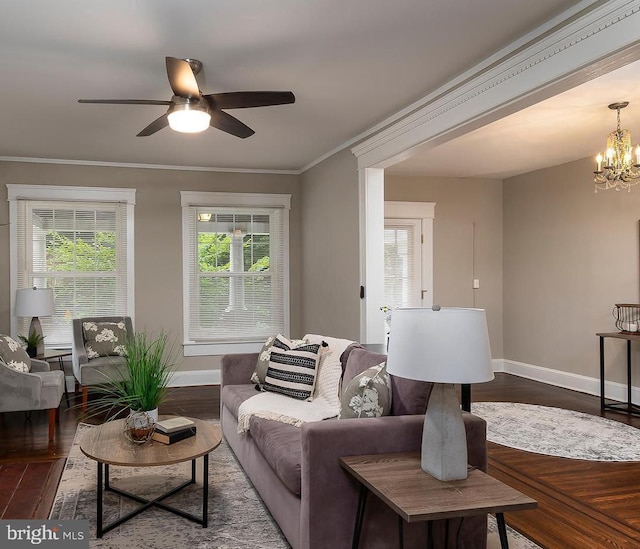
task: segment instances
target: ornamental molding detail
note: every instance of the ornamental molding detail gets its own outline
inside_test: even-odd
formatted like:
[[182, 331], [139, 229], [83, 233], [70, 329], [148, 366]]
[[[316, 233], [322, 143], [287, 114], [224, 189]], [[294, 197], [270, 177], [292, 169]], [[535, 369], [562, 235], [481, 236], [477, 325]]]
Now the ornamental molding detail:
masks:
[[558, 86], [565, 89], [587, 81], [634, 60], [640, 59], [640, 0], [612, 0], [593, 8], [586, 6], [576, 13], [567, 12], [507, 47], [408, 108], [411, 112], [351, 149], [358, 160], [358, 168], [387, 167], [402, 159], [410, 149], [431, 142], [436, 145], [497, 119], [505, 112], [515, 112], [519, 108], [535, 102], [533, 96], [546, 98], [558, 92]]

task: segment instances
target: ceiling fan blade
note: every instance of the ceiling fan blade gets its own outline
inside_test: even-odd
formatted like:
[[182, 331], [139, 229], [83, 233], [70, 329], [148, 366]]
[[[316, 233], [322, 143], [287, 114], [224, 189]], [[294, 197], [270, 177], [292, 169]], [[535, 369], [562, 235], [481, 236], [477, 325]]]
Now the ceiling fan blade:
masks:
[[210, 126], [214, 127], [228, 133], [243, 139], [249, 137], [255, 133], [254, 131], [239, 120], [232, 116], [220, 110], [211, 110], [211, 117]]
[[175, 95], [180, 97], [192, 99], [201, 97], [196, 78], [189, 63], [185, 60], [172, 57], [166, 57], [166, 65], [167, 73], [170, 85]]
[[149, 136], [164, 128], [168, 125], [168, 114], [166, 113], [155, 120], [145, 128], [137, 134], [138, 137], [145, 136]]
[[96, 100], [80, 99], [78, 103], [108, 104], [117, 104], [140, 105], [157, 105], [170, 106], [172, 103], [172, 101], [151, 100], [141, 100], [127, 99], [119, 100], [97, 99]]
[[241, 91], [237, 92], [221, 93], [204, 95], [203, 97], [208, 100], [213, 107], [220, 109], [227, 109], [259, 107], [295, 103], [295, 97], [293, 93], [289, 91]]

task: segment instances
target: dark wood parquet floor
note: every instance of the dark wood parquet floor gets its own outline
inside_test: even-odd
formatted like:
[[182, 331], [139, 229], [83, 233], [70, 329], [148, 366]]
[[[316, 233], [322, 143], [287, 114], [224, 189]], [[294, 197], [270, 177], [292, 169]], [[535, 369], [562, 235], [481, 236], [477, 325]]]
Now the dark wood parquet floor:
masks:
[[[528, 453], [489, 443], [489, 473], [535, 498], [539, 504], [537, 509], [505, 515], [507, 522], [546, 549], [636, 549], [640, 547], [640, 462], [628, 463], [587, 462]], [[77, 406], [68, 407], [63, 401], [55, 442], [50, 446], [47, 442], [47, 414], [35, 411], [28, 418], [22, 413], [0, 413], [0, 518], [47, 518], [65, 460], [71, 446], [78, 421], [82, 419]], [[472, 401], [510, 401], [561, 407], [600, 416], [599, 401], [596, 397], [504, 374], [498, 374], [492, 382], [473, 386]], [[175, 388], [161, 409], [161, 413], [186, 415], [206, 419], [219, 417], [219, 386]], [[640, 417], [609, 411], [604, 416], [640, 428]]]

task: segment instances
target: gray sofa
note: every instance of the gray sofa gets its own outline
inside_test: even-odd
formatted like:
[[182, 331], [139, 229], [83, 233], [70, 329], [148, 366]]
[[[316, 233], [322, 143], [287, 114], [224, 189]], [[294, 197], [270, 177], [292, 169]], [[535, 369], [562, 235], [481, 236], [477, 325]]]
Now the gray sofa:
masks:
[[[378, 418], [336, 419], [307, 423], [299, 427], [252, 416], [249, 433], [239, 434], [237, 428], [238, 408], [243, 401], [257, 393], [250, 379], [257, 360], [257, 354], [226, 354], [222, 360], [221, 422], [224, 437], [293, 549], [344, 549], [351, 548], [359, 486], [339, 465], [340, 456], [396, 452], [420, 452], [425, 407], [432, 384], [392, 377], [392, 415]], [[369, 549], [385, 549], [398, 546], [398, 517], [374, 497], [369, 497], [361, 538], [360, 546]], [[463, 412], [467, 435], [469, 463], [487, 471], [486, 424], [481, 418]], [[385, 356], [354, 345], [346, 349], [341, 358], [345, 384], [358, 373], [384, 360]], [[465, 518], [461, 524], [459, 546], [468, 549], [486, 549], [486, 516]], [[426, 547], [426, 527], [422, 522], [405, 525], [405, 548]], [[436, 547], [444, 548], [444, 522], [435, 523]], [[452, 520], [451, 531], [458, 529], [458, 523]]]

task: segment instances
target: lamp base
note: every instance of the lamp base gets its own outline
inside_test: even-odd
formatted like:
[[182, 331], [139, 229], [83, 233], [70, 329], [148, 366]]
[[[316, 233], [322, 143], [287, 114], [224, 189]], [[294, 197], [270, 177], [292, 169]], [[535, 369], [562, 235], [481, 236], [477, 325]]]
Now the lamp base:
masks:
[[34, 316], [31, 320], [29, 328], [29, 336], [33, 333], [40, 335], [40, 339], [36, 347], [36, 356], [40, 356], [44, 354], [45, 347], [44, 346], [44, 340], [43, 342], [44, 337], [39, 319], [38, 317]]
[[467, 478], [468, 463], [466, 433], [454, 384], [434, 383], [429, 399], [425, 417], [422, 442], [421, 463], [421, 469], [437, 479], [443, 481], [461, 480]]

